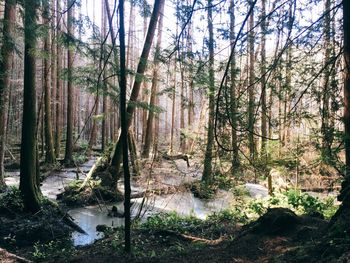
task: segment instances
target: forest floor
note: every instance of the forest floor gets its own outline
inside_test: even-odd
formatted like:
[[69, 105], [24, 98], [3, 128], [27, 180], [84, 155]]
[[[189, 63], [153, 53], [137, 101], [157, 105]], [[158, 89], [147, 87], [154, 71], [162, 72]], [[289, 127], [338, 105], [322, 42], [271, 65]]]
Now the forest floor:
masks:
[[[298, 217], [289, 210], [277, 208], [269, 211], [256, 221], [244, 226], [238, 225], [232, 221], [222, 218], [215, 222], [208, 222], [200, 224], [183, 234], [179, 232], [159, 229], [133, 229], [133, 253], [127, 256], [123, 251], [121, 232], [111, 234], [107, 237], [96, 242], [92, 245], [75, 250], [68, 258], [62, 258], [62, 253], [52, 257], [46, 262], [173, 262], [201, 262], [205, 263], [224, 262], [347, 262], [350, 249], [350, 244], [345, 239], [331, 242], [331, 238], [322, 237], [327, 226], [327, 221], [311, 217]], [[216, 227], [211, 226], [215, 223]]]
[[[103, 230], [105, 237], [88, 246], [76, 247], [72, 244], [70, 236], [72, 229], [62, 222], [63, 215], [50, 201], [45, 206], [46, 212], [32, 216], [23, 212], [18, 192], [14, 191], [1, 201], [0, 206], [0, 246], [8, 251], [0, 249], [0, 262], [25, 262], [24, 257], [35, 262], [165, 262], [234, 262], [348, 262], [350, 247], [349, 230], [346, 235], [330, 235], [327, 228], [329, 222], [319, 217], [317, 213], [310, 216], [297, 216], [292, 210], [276, 208], [270, 209], [258, 219], [249, 223], [245, 215], [236, 209], [234, 213], [227, 212], [215, 214], [204, 220], [189, 216], [182, 217], [176, 214], [166, 214], [155, 215], [144, 223], [137, 222], [133, 225], [132, 236], [132, 255], [125, 254], [123, 247], [123, 227], [112, 228], [107, 226]], [[184, 160], [177, 160], [159, 163], [148, 162], [142, 163], [144, 176], [139, 177], [134, 183], [135, 188], [149, 185], [153, 189], [161, 189], [160, 194], [171, 194], [185, 188], [173, 186], [184, 186], [188, 192], [186, 185], [199, 180], [201, 168], [200, 163], [190, 159], [191, 167], [187, 168]], [[220, 181], [219, 185], [231, 184], [226, 181]], [[249, 176], [252, 181], [254, 176]]]

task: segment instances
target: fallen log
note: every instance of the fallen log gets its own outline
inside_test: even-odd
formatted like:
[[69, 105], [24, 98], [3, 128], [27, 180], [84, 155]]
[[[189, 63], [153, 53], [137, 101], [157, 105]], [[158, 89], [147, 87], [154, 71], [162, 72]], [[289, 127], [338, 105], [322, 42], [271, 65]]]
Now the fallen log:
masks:
[[91, 178], [97, 168], [102, 160], [102, 157], [99, 157], [94, 164], [86, 176], [86, 177], [83, 182], [79, 189], [80, 192], [85, 186], [86, 186], [88, 182]]
[[20, 257], [7, 251], [7, 250], [0, 248], [0, 262], [5, 263], [30, 263], [33, 261], [30, 261], [22, 257]]
[[188, 155], [184, 154], [170, 155], [166, 153], [162, 153], [162, 155], [163, 159], [168, 160], [177, 160], [181, 159], [185, 161], [186, 161], [187, 165], [187, 167], [190, 167]]
[[78, 232], [83, 234], [87, 234], [80, 226], [75, 223], [73, 218], [67, 213], [65, 213], [62, 219], [65, 224], [66, 224]]
[[164, 236], [173, 236], [181, 239], [185, 241], [198, 242], [214, 246], [219, 244], [223, 241], [223, 237], [221, 236], [217, 239], [212, 240], [210, 239], [201, 238], [179, 233], [174, 231], [168, 230], [160, 230], [155, 233]]

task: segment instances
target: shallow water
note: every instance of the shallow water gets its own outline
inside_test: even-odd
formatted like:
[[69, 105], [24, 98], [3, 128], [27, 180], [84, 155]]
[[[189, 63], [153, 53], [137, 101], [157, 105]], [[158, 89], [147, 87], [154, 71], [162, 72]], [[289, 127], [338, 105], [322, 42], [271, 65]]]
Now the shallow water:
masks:
[[[214, 212], [218, 212], [229, 207], [230, 203], [233, 198], [233, 194], [225, 191], [219, 191], [216, 198], [210, 201], [204, 201], [193, 196], [193, 194], [189, 192], [178, 193], [169, 195], [150, 197], [145, 203], [141, 214], [144, 220], [151, 215], [160, 212], [167, 212], [174, 211], [182, 215], [191, 215], [203, 219]], [[102, 237], [102, 235], [96, 231], [96, 226], [101, 224], [109, 226], [120, 226], [124, 225], [124, 218], [113, 218], [108, 216], [107, 208], [111, 210], [111, 206], [106, 207], [90, 206], [89, 207], [79, 208], [70, 210], [69, 213], [76, 221], [76, 223], [88, 234], [83, 234], [75, 232], [71, 237], [75, 246], [87, 245]], [[137, 215], [143, 198], [133, 199], [132, 215]], [[123, 203], [117, 203], [118, 210], [123, 211]]]
[[[215, 198], [212, 200], [207, 201], [196, 198], [191, 192], [183, 192], [160, 196], [148, 197], [143, 205], [141, 215], [143, 220], [153, 214], [160, 212], [169, 212], [173, 211], [183, 215], [191, 215], [204, 220], [209, 215], [215, 213], [230, 207], [231, 203], [234, 199], [234, 195], [228, 191], [219, 190]], [[82, 234], [75, 231], [72, 235], [72, 240], [75, 246], [81, 246], [91, 244], [97, 239], [102, 238], [103, 234], [96, 231], [96, 225], [121, 226], [124, 224], [124, 218], [108, 217], [108, 209], [111, 210], [111, 205], [107, 206], [91, 206], [72, 209], [69, 212], [76, 222], [87, 234]], [[43, 195], [51, 199], [55, 200], [57, 195], [64, 191], [64, 187], [72, 181], [77, 179], [76, 169], [70, 168], [53, 173], [42, 182], [41, 189]], [[182, 173], [176, 175], [166, 176], [162, 177], [162, 182], [168, 185], [179, 185], [185, 182], [199, 180], [198, 175], [191, 171], [192, 168], [187, 168], [183, 162], [180, 161], [175, 163]], [[253, 198], [263, 197], [267, 196], [267, 189], [260, 185], [246, 183], [245, 187]], [[19, 172], [11, 172], [6, 179], [7, 185], [19, 186]], [[132, 214], [134, 216], [138, 214], [143, 198], [133, 199]], [[87, 173], [94, 164], [95, 159], [91, 159], [79, 167], [80, 171]], [[132, 192], [136, 193], [144, 191], [143, 186], [137, 186], [132, 182]], [[117, 203], [118, 210], [123, 211], [123, 203]], [[123, 182], [119, 181], [120, 190], [123, 190]], [[84, 179], [85, 175], [80, 173], [79, 179]], [[165, 173], [169, 171], [164, 170]]]
[[[103, 234], [96, 231], [96, 226], [99, 225], [116, 226], [120, 226], [124, 224], [124, 218], [119, 218], [109, 217], [107, 214], [107, 208], [103, 206], [102, 210], [97, 206], [87, 206], [89, 207], [78, 208], [70, 210], [69, 213], [75, 220], [76, 222], [87, 234], [78, 233], [77, 231], [72, 234], [73, 245], [78, 246], [87, 245], [93, 243], [95, 240], [103, 237]], [[123, 205], [119, 204], [119, 207]]]

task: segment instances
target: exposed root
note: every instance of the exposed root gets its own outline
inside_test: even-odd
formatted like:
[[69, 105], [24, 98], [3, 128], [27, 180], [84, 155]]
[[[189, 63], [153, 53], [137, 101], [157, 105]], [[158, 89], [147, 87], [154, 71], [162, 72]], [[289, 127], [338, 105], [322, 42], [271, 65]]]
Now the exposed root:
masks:
[[176, 231], [166, 230], [161, 230], [156, 232], [158, 233], [156, 234], [168, 236], [172, 236], [176, 237], [185, 241], [198, 242], [213, 246], [218, 245], [224, 240], [223, 236], [221, 236], [217, 239], [213, 240], [197, 237], [192, 236], [175, 232]]

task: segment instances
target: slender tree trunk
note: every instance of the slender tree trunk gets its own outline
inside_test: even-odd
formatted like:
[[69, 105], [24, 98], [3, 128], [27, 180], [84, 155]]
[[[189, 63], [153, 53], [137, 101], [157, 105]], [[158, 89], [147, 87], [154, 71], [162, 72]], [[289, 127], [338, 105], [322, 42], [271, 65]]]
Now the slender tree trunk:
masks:
[[127, 85], [126, 80], [125, 41], [124, 16], [124, 2], [125, 1], [121, 0], [119, 4], [119, 9], [120, 27], [119, 31], [120, 47], [120, 100], [121, 126], [121, 134], [119, 142], [122, 146], [123, 159], [124, 177], [125, 199], [124, 203], [125, 223], [125, 251], [130, 254], [131, 248], [131, 221], [130, 210], [131, 206], [130, 199], [131, 192], [130, 185], [130, 175], [128, 159], [128, 131], [130, 124], [128, 125], [127, 113], [126, 106], [126, 93]]
[[[44, 102], [44, 106], [45, 110], [44, 112], [45, 122], [44, 126], [45, 132], [45, 162], [51, 164], [55, 162], [54, 148], [52, 130], [51, 102], [51, 82], [50, 75], [51, 77], [50, 60], [51, 56], [50, 55], [50, 30], [49, 28], [44, 40], [44, 50], [47, 55], [44, 59], [44, 97], [45, 95]], [[44, 24], [48, 25], [49, 23], [50, 9], [49, 2], [45, 2], [44, 5], [43, 16], [43, 20]]]
[[350, 207], [350, 1], [343, 1], [343, 21], [344, 43], [343, 57], [344, 59], [344, 71], [343, 75], [344, 79], [344, 120], [345, 132], [344, 136], [345, 146], [345, 177], [342, 186], [341, 192], [338, 198], [339, 201], [343, 201], [343, 206]]
[[209, 39], [208, 43], [209, 55], [209, 87], [208, 91], [209, 95], [209, 112], [207, 134], [207, 143], [204, 162], [204, 167], [202, 179], [202, 182], [208, 185], [212, 183], [213, 179], [212, 166], [212, 154], [214, 142], [214, 122], [215, 100], [214, 96], [215, 90], [214, 67], [214, 35], [213, 31], [212, 0], [208, 0], [208, 21]]
[[184, 132], [185, 126], [185, 103], [186, 105], [185, 98], [185, 55], [183, 49], [184, 44], [185, 45], [183, 36], [182, 38], [181, 36], [181, 41], [179, 50], [180, 66], [180, 95], [180, 151], [183, 153], [187, 152], [186, 151], [186, 145], [185, 130]]
[[[256, 149], [254, 137], [255, 110], [254, 112], [255, 106], [254, 92], [255, 86], [254, 84], [255, 80], [255, 51], [254, 40], [255, 42], [254, 35], [254, 9], [249, 16], [249, 31], [248, 35], [249, 67], [249, 72], [248, 105], [248, 138], [249, 150], [250, 160], [254, 160], [256, 156], [255, 148]], [[251, 0], [250, 2], [251, 6], [253, 3]]]
[[[237, 118], [236, 83], [236, 60], [235, 56], [232, 57], [230, 68], [230, 76], [231, 80], [230, 85], [230, 103], [232, 126], [231, 134], [232, 160], [232, 175], [235, 175], [240, 164], [239, 157], [238, 139], [237, 132]], [[229, 14], [230, 12], [230, 40], [232, 46], [235, 40], [236, 42], [235, 29], [235, 0], [231, 0], [230, 5]]]
[[136, 140], [134, 135], [130, 130], [128, 133], [128, 144], [130, 156], [130, 161], [133, 171], [133, 175], [135, 176], [139, 176], [141, 171], [140, 168], [139, 159], [137, 155], [137, 151]]
[[[103, 75], [103, 80], [104, 78], [102, 85], [103, 85], [103, 89], [102, 110], [103, 115], [102, 124], [102, 141], [101, 146], [103, 152], [106, 148], [106, 146], [108, 139], [107, 129], [108, 119], [107, 120], [108, 113], [108, 104], [107, 89], [108, 87], [106, 77], [106, 72], [104, 72]], [[105, 37], [106, 35], [106, 24], [107, 20], [106, 17], [106, 13], [105, 2], [102, 2], [102, 30], [102, 36]], [[102, 47], [103, 51], [104, 54], [105, 52], [104, 47]]]
[[174, 66], [174, 76], [173, 81], [172, 100], [172, 110], [171, 125], [171, 129], [170, 148], [170, 153], [173, 153], [174, 147], [174, 138], [175, 122], [175, 118], [176, 100], [176, 90], [177, 82], [176, 78], [177, 64], [177, 60], [176, 55], [175, 53]]
[[36, 88], [35, 84], [36, 76], [36, 60], [32, 51], [36, 49], [36, 18], [37, 0], [26, 0], [24, 3], [24, 40], [25, 44], [24, 63], [24, 83], [23, 106], [22, 136], [21, 143], [20, 180], [20, 184], [19, 188], [21, 192], [25, 209], [35, 213], [40, 210], [40, 189], [37, 184], [37, 162], [36, 128]]
[[[96, 118], [93, 118], [92, 122], [92, 126], [90, 135], [89, 142], [87, 150], [87, 155], [91, 155], [92, 147], [96, 144], [97, 136], [97, 122]], [[99, 103], [99, 95], [98, 93], [95, 97], [94, 106], [94, 116], [96, 116], [98, 115]]]
[[[51, 45], [50, 49], [51, 57], [51, 90], [51, 108], [52, 124], [52, 128], [55, 128], [56, 120], [57, 122], [56, 113], [56, 106], [57, 86], [56, 88], [57, 80], [57, 68], [56, 70], [57, 62], [57, 47], [56, 42], [57, 44], [56, 33], [56, 19], [55, 14], [56, 16], [56, 10], [55, 6], [56, 4], [56, 0], [52, 0], [50, 1], [51, 5], [51, 12], [50, 10], [51, 18]], [[54, 151], [54, 155], [56, 159], [57, 155], [56, 157], [55, 140], [55, 133], [52, 129], [52, 136]]]
[[[193, 68], [193, 24], [191, 21], [188, 27], [187, 44], [187, 51], [188, 65], [189, 63], [188, 70], [188, 80], [189, 84], [188, 91], [188, 127], [192, 132], [194, 129], [194, 127], [192, 127], [194, 120], [195, 115], [194, 108], [194, 89]], [[191, 137], [188, 141], [188, 146], [192, 145], [192, 140]], [[189, 1], [188, 4], [189, 6]]]
[[266, 87], [267, 89], [266, 82], [266, 46], [266, 33], [267, 35], [266, 20], [265, 18], [266, 14], [266, 0], [262, 0], [262, 15], [263, 19], [261, 23], [261, 34], [262, 32], [261, 39], [261, 134], [262, 136], [261, 141], [262, 139], [261, 146], [261, 158], [266, 164], [267, 158], [267, 114], [268, 114], [266, 102]]
[[[326, 163], [330, 163], [331, 159], [331, 138], [332, 136], [330, 126], [330, 114], [329, 103], [331, 90], [330, 89], [330, 80], [331, 72], [329, 66], [325, 68], [323, 73], [322, 86], [322, 107], [321, 111], [322, 121], [321, 127], [322, 139], [322, 150], [323, 160]], [[331, 54], [331, 36], [330, 34], [331, 28], [330, 0], [325, 0], [325, 10], [326, 14], [325, 14], [323, 31], [324, 35], [324, 62], [325, 64], [329, 62]]]
[[[55, 127], [55, 152], [56, 158], [60, 157], [61, 136], [62, 122], [62, 103], [61, 105], [62, 95], [61, 97], [63, 87], [62, 82], [61, 74], [62, 68], [62, 48], [60, 44], [56, 44], [56, 54], [57, 52], [56, 61], [56, 87], [55, 114], [56, 118]], [[59, 18], [60, 18], [61, 7], [60, 0], [56, 0], [56, 5], [57, 29], [56, 33], [57, 37], [57, 41], [59, 41], [61, 37], [61, 22]]]
[[[71, 166], [74, 164], [73, 157], [73, 112], [74, 96], [73, 77], [72, 72], [73, 74], [73, 51], [71, 46], [72, 44], [71, 42], [67, 52], [67, 72], [68, 76], [67, 85], [67, 111], [66, 116], [67, 119], [66, 144], [64, 162], [66, 166]], [[73, 8], [72, 3], [73, 4], [72, 0], [67, 0], [67, 7], [70, 7], [68, 11], [67, 21], [67, 25], [68, 35], [72, 37], [74, 36], [73, 25]]]
[[[145, 43], [142, 51], [137, 69], [136, 76], [137, 76], [134, 81], [133, 87], [130, 98], [127, 108], [127, 125], [128, 129], [131, 126], [133, 114], [135, 110], [134, 104], [137, 100], [143, 78], [144, 73], [146, 69], [147, 65], [148, 56], [151, 48], [153, 38], [155, 34], [155, 31], [159, 15], [160, 15], [160, 8], [163, 4], [165, 0], [155, 0], [152, 14], [149, 25], [148, 31], [146, 37]], [[117, 176], [120, 166], [122, 158], [122, 145], [120, 140], [118, 139], [115, 149], [111, 164], [114, 169], [114, 176]]]
[[[150, 99], [149, 106], [152, 107], [156, 106], [156, 98], [158, 90], [158, 81], [159, 75], [158, 77], [159, 67], [159, 60], [161, 45], [162, 38], [163, 16], [164, 4], [162, 4], [160, 12], [159, 20], [158, 25], [158, 32], [157, 41], [155, 49], [154, 60], [154, 65], [151, 90], [151, 94]], [[152, 144], [153, 138], [153, 126], [155, 114], [152, 108], [149, 112], [147, 121], [147, 125], [145, 137], [145, 142], [142, 154], [142, 157], [147, 158], [149, 157], [150, 149]]]
[[16, 20], [16, 1], [10, 0], [6, 0], [5, 5], [3, 25], [3, 43], [1, 48], [0, 71], [0, 188], [4, 183], [4, 164], [6, 133], [7, 124], [8, 104], [9, 96], [10, 80], [10, 76], [11, 64], [13, 60], [13, 48], [12, 39], [14, 32]]

